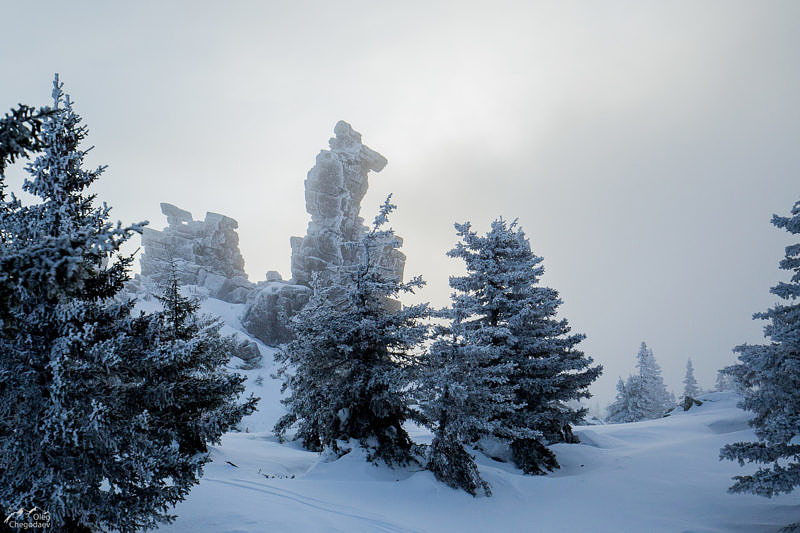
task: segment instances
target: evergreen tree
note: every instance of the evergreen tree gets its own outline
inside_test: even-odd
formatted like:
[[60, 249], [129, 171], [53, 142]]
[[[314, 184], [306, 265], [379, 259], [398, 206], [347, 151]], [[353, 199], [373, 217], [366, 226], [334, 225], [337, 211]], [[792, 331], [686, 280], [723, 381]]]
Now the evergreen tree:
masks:
[[455, 291], [451, 305], [454, 318], [451, 328], [467, 355], [457, 355], [458, 359], [471, 358], [467, 365], [480, 366], [486, 375], [474, 384], [486, 390], [466, 390], [467, 395], [487, 396], [492, 405], [483, 405], [477, 414], [480, 421], [471, 437], [496, 436], [509, 443], [515, 463], [527, 473], [538, 474], [559, 467], [555, 457], [544, 445], [561, 441], [575, 441], [570, 426], [583, 418], [586, 409], [572, 409], [567, 401], [590, 397], [587, 388], [600, 374], [601, 366], [591, 367], [592, 360], [575, 348], [584, 335], [570, 334], [567, 320], [556, 318], [557, 308], [562, 303], [555, 290], [537, 285], [543, 272], [542, 258], [532, 253], [529, 242], [515, 220], [510, 224], [500, 218], [494, 221], [489, 232], [483, 237], [477, 235], [468, 223], [454, 225], [461, 240], [447, 255], [464, 260], [467, 272], [465, 276], [450, 278], [450, 285]]
[[[769, 343], [761, 345], [744, 344], [736, 347], [740, 363], [725, 370], [736, 378], [744, 393], [740, 407], [755, 413], [752, 423], [758, 442], [741, 442], [727, 445], [721, 449], [721, 458], [738, 461], [742, 466], [745, 462], [766, 465], [751, 475], [736, 476], [730, 492], [747, 492], [769, 497], [778, 494], [790, 492], [800, 484], [800, 444], [796, 443], [800, 428], [800, 335], [800, 263], [800, 242], [786, 247], [784, 259], [780, 263], [780, 269], [792, 272], [789, 282], [780, 282], [769, 291], [784, 301], [764, 312], [756, 313], [754, 319], [768, 320], [763, 332]], [[794, 204], [789, 217], [773, 215], [772, 224], [794, 235], [800, 234], [800, 200]]]
[[482, 435], [502, 433], [503, 429], [501, 417], [512, 412], [517, 407], [514, 403], [514, 390], [508, 379], [510, 364], [497, 358], [493, 352], [467, 343], [469, 316], [463, 314], [464, 309], [457, 304], [435, 314], [450, 321], [449, 325], [436, 327], [435, 340], [427, 354], [417, 396], [426, 424], [434, 430], [434, 439], [428, 450], [427, 468], [441, 481], [454, 488], [462, 489], [473, 495], [480, 491], [491, 496], [490, 486], [481, 478], [473, 456], [465, 450], [464, 443], [472, 442]]
[[176, 263], [171, 257], [169, 260], [170, 272], [162, 287], [162, 293], [153, 295], [162, 305], [167, 321], [172, 326], [172, 339], [188, 339], [199, 329], [194, 319], [199, 309], [199, 302], [195, 299], [184, 297], [180, 290], [181, 285]]
[[421, 322], [428, 316], [427, 304], [400, 306], [395, 299], [405, 293], [412, 293], [424, 284], [419, 276], [404, 284], [380, 265], [383, 250], [400, 248], [400, 241], [391, 229], [383, 229], [389, 214], [395, 207], [388, 197], [375, 219], [372, 229], [357, 243], [345, 244], [357, 251], [359, 261], [354, 268], [340, 267], [335, 271], [316, 276], [312, 281], [313, 294], [308, 303], [292, 320], [290, 326], [295, 338], [275, 356], [280, 368], [277, 375], [284, 377], [283, 390], [290, 393], [282, 401], [289, 411], [275, 426], [275, 433], [282, 438], [293, 424], [297, 424], [296, 436], [308, 448], [314, 450], [326, 449], [340, 455], [347, 452], [345, 440], [356, 439], [366, 449], [370, 460], [380, 459], [391, 465], [405, 463], [413, 458], [412, 443], [402, 424], [410, 417], [410, 387], [416, 362], [416, 354], [427, 335], [427, 326]]
[[611, 423], [625, 423], [634, 421], [631, 413], [630, 404], [630, 395], [623, 379], [620, 377], [617, 384], [617, 394], [613, 403], [608, 408], [608, 414], [606, 420]]
[[739, 387], [737, 385], [733, 376], [728, 371], [729, 367], [718, 370], [717, 375], [715, 386], [715, 390], [719, 392], [730, 391], [739, 391]]
[[686, 372], [683, 382], [684, 386], [683, 398], [685, 402], [686, 398], [696, 399], [701, 392], [694, 375], [694, 371], [691, 359], [690, 357], [687, 361]]
[[250, 397], [241, 404], [236, 401], [244, 390], [245, 376], [226, 371], [226, 366], [236, 349], [236, 340], [232, 337], [223, 337], [220, 332], [223, 324], [220, 318], [198, 315], [199, 301], [185, 297], [180, 293], [180, 282], [175, 263], [170, 261], [171, 273], [164, 286], [162, 294], [155, 296], [162, 303], [163, 313], [155, 314], [148, 322], [145, 344], [149, 349], [145, 357], [152, 366], [148, 371], [148, 388], [142, 393], [152, 395], [153, 402], [159, 408], [150, 407], [151, 412], [157, 419], [159, 428], [171, 428], [177, 435], [173, 441], [179, 443], [181, 455], [199, 460], [198, 468], [182, 481], [188, 487], [197, 482], [196, 474], [201, 466], [207, 462], [207, 443], [218, 444], [222, 434], [236, 427], [243, 417], [254, 412], [258, 398]]
[[[125, 227], [110, 224], [108, 206], [94, 206], [94, 197], [85, 191], [105, 169], [85, 170], [82, 165], [87, 151], [80, 148], [87, 132], [56, 76], [53, 93], [54, 109], [43, 121], [41, 135], [44, 150], [30, 165], [23, 188], [41, 201], [25, 207], [15, 197], [1, 203], [0, 216], [0, 428], [0, 508], [39, 507], [49, 512], [55, 530], [72, 531], [108, 530], [135, 531], [169, 521], [168, 508], [185, 497], [208, 458], [204, 443], [217, 441], [220, 435], [252, 408], [252, 401], [238, 406], [232, 400], [242, 388], [236, 378], [226, 377], [219, 365], [227, 359], [213, 327], [192, 328], [192, 339], [176, 339], [174, 326], [163, 313], [133, 316], [133, 302], [119, 297], [132, 257], [119, 254], [120, 247], [142, 224]], [[210, 395], [196, 402], [194, 394]], [[169, 374], [177, 366], [182, 371]]]
[[630, 415], [631, 421], [636, 421], [659, 418], [663, 417], [667, 412], [675, 407], [674, 397], [667, 389], [662, 376], [660, 367], [656, 361], [651, 349], [647, 347], [646, 343], [642, 341], [637, 357], [636, 367], [638, 371], [635, 375], [629, 377], [626, 386], [630, 400]]
[[667, 390], [662, 377], [660, 368], [651, 351], [643, 341], [637, 354], [637, 373], [630, 376], [624, 381], [620, 378], [617, 385], [617, 394], [614, 402], [609, 406], [607, 421], [614, 423], [624, 423], [659, 418], [675, 406], [674, 396]]
[[[12, 109], [4, 116], [0, 118], [0, 177], [4, 176], [4, 171], [7, 164], [13, 164], [18, 157], [27, 157], [32, 153], [38, 152], [44, 148], [41, 134], [44, 119], [54, 113], [51, 109], [44, 108], [37, 109], [20, 103], [17, 108]], [[0, 189], [0, 200], [3, 200], [2, 189]]]

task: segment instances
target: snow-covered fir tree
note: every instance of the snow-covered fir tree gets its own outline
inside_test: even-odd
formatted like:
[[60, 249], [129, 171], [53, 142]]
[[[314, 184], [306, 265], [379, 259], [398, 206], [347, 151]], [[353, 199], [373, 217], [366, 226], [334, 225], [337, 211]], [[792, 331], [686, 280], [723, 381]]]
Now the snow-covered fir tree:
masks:
[[614, 402], [608, 406], [606, 421], [612, 423], [625, 423], [635, 421], [631, 412], [630, 401], [630, 397], [625, 383], [620, 376], [617, 385], [617, 393]]
[[[20, 103], [18, 107], [12, 109], [0, 118], [0, 177], [3, 176], [6, 165], [14, 163], [18, 157], [27, 157], [31, 154], [39, 151], [44, 148], [41, 135], [43, 120], [54, 112], [48, 108], [37, 109]], [[1, 188], [0, 190], [0, 200], [3, 200]]]
[[527, 473], [538, 474], [559, 467], [555, 457], [545, 445], [556, 442], [575, 441], [570, 427], [582, 419], [586, 409], [569, 407], [568, 401], [591, 397], [587, 387], [601, 374], [601, 366], [592, 366], [592, 360], [575, 347], [585, 336], [571, 333], [568, 321], [556, 318], [558, 306], [562, 303], [555, 289], [539, 286], [539, 280], [543, 273], [542, 258], [532, 252], [528, 240], [516, 221], [510, 223], [498, 218], [485, 236], [478, 236], [469, 223], [455, 225], [460, 241], [447, 255], [465, 261], [467, 275], [450, 278], [450, 285], [454, 290], [451, 307], [453, 321], [451, 327], [456, 346], [464, 346], [454, 357], [461, 373], [474, 366], [481, 367], [486, 374], [475, 382], [465, 381], [462, 395], [487, 398], [493, 405], [483, 405], [469, 415], [477, 417], [476, 423], [468, 425], [474, 434], [462, 436], [473, 441], [482, 437], [497, 437], [509, 444], [515, 464]]
[[667, 389], [663, 379], [660, 367], [655, 358], [652, 350], [647, 347], [646, 343], [642, 341], [637, 357], [636, 367], [638, 372], [627, 379], [626, 388], [629, 397], [630, 415], [631, 421], [636, 421], [659, 418], [663, 417], [667, 412], [675, 407], [675, 398]]
[[696, 380], [691, 359], [690, 357], [687, 361], [686, 371], [685, 376], [683, 381], [684, 387], [682, 398], [685, 402], [686, 398], [696, 399], [701, 393], [701, 391]]
[[510, 363], [497, 358], [495, 353], [467, 342], [467, 320], [471, 318], [460, 305], [439, 311], [436, 315], [449, 321], [449, 325], [440, 325], [435, 328], [435, 341], [424, 358], [424, 366], [418, 385], [417, 396], [425, 422], [434, 431], [434, 440], [428, 449], [427, 466], [437, 479], [454, 488], [462, 489], [473, 495], [480, 491], [487, 495], [491, 494], [490, 486], [481, 478], [473, 457], [465, 448], [465, 444], [474, 442], [478, 436], [500, 434], [503, 430], [502, 416], [511, 413], [516, 407], [514, 389], [508, 378]]
[[715, 385], [715, 390], [719, 392], [730, 391], [738, 391], [741, 389], [737, 384], [733, 375], [729, 372], [727, 368], [718, 370]]
[[96, 206], [87, 189], [102, 173], [103, 167], [87, 171], [82, 165], [88, 150], [80, 148], [87, 132], [56, 76], [53, 89], [54, 111], [43, 120], [41, 135], [43, 151], [28, 167], [23, 189], [40, 200], [27, 206], [12, 196], [0, 210], [0, 416], [0, 508], [9, 509], [40, 507], [50, 513], [54, 530], [78, 532], [96, 530], [140, 531], [170, 520], [169, 508], [185, 497], [207, 460], [206, 442], [214, 442], [252, 407], [252, 402], [234, 403], [242, 387], [238, 379], [225, 374], [220, 365], [226, 360], [225, 347], [213, 325], [190, 326], [191, 316], [179, 327], [192, 338], [177, 338], [167, 313], [133, 315], [133, 302], [120, 296], [132, 257], [119, 254], [120, 247], [142, 224], [127, 227], [109, 222], [109, 206]]
[[294, 339], [275, 356], [280, 366], [278, 374], [284, 378], [283, 390], [289, 394], [282, 401], [289, 412], [276, 423], [275, 432], [282, 437], [296, 423], [296, 435], [308, 449], [319, 450], [324, 449], [340, 455], [347, 452], [348, 440], [355, 439], [366, 449], [370, 460], [380, 459], [390, 465], [406, 463], [414, 457], [411, 440], [402, 425], [410, 416], [410, 388], [417, 356], [428, 329], [424, 322], [429, 313], [427, 304], [401, 306], [396, 299], [404, 293], [412, 293], [425, 283], [417, 276], [405, 284], [389, 274], [380, 264], [381, 250], [400, 247], [392, 229], [384, 229], [388, 216], [395, 207], [387, 197], [372, 227], [358, 243], [344, 243], [356, 251], [359, 259], [355, 267], [339, 267], [336, 271], [322, 273], [312, 280], [313, 293], [307, 305], [290, 321]]
[[[800, 445], [797, 441], [800, 434], [800, 301], [800, 242], [785, 247], [785, 257], [779, 263], [780, 268], [791, 273], [789, 282], [780, 281], [769, 291], [783, 301], [766, 311], [754, 314], [754, 318], [768, 321], [763, 332], [769, 343], [760, 345], [740, 345], [733, 349], [739, 354], [739, 363], [725, 370], [735, 377], [744, 394], [740, 407], [755, 413], [752, 423], [758, 442], [742, 442], [726, 445], [721, 451], [721, 457], [739, 462], [765, 465], [752, 474], [735, 477], [736, 483], [730, 488], [730, 492], [747, 492], [769, 497], [793, 491], [800, 483]], [[800, 200], [794, 204], [789, 217], [773, 215], [772, 224], [794, 235], [800, 234]]]
[[643, 341], [637, 355], [636, 369], [636, 374], [630, 376], [624, 381], [620, 378], [617, 385], [617, 394], [614, 401], [608, 408], [607, 422], [624, 423], [659, 418], [675, 407], [675, 398], [667, 389], [662, 376], [660, 367], [656, 361], [652, 351]]
[[[150, 412], [162, 432], [168, 429], [186, 463], [183, 467], [186, 475], [179, 481], [187, 488], [196, 483], [200, 469], [208, 460], [208, 443], [219, 444], [221, 435], [237, 426], [243, 417], [255, 411], [258, 398], [251, 396], [243, 402], [237, 401], [244, 389], [245, 376], [227, 371], [226, 366], [236, 349], [235, 338], [221, 336], [222, 322], [221, 318], [198, 315], [199, 301], [181, 295], [179, 276], [175, 264], [171, 261], [171, 273], [160, 295], [156, 295], [164, 310], [149, 317], [138, 317], [139, 322], [147, 321], [147, 330], [143, 332], [147, 349], [144, 359], [150, 366], [147, 387], [162, 394], [167, 390], [169, 395], [158, 402], [159, 408], [150, 407]], [[192, 463], [193, 469], [186, 468]]]

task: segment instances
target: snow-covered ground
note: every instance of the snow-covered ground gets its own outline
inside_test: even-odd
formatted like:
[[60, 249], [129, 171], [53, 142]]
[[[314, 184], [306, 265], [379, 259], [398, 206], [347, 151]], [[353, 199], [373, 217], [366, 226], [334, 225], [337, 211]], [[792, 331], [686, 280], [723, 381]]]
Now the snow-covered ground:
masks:
[[[494, 496], [474, 498], [437, 482], [429, 472], [410, 469], [399, 471], [366, 463], [359, 449], [332, 463], [291, 443], [279, 444], [269, 431], [281, 412], [279, 383], [272, 379], [271, 349], [261, 345], [265, 368], [248, 371], [248, 390], [261, 397], [260, 410], [243, 421], [246, 432], [228, 434], [214, 451], [201, 482], [175, 510], [176, 522], [159, 530], [167, 532], [350, 532], [373, 531], [402, 532], [673, 532], [774, 532], [783, 526], [800, 520], [800, 493], [768, 499], [749, 495], [727, 494], [731, 476], [747, 471], [732, 462], [718, 460], [719, 448], [727, 443], [755, 438], [747, 424], [748, 414], [735, 407], [737, 397], [731, 393], [714, 393], [702, 396], [703, 405], [663, 419], [637, 423], [578, 427], [576, 432], [583, 443], [553, 446], [562, 468], [547, 476], [526, 476], [511, 466], [478, 454], [477, 458], [483, 477], [492, 484]], [[240, 306], [207, 299], [202, 307], [225, 318], [228, 332], [240, 330], [237, 318]], [[430, 434], [418, 429], [411, 432], [417, 442], [429, 442]]]

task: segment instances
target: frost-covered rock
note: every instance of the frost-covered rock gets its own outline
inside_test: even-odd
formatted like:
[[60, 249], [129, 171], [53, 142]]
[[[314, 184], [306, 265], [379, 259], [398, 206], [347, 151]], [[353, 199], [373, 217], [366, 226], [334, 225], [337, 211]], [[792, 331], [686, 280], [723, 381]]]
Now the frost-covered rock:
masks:
[[288, 320], [298, 312], [308, 301], [311, 294], [311, 289], [303, 285], [292, 284], [284, 281], [268, 281], [259, 283], [258, 287], [249, 294], [245, 310], [240, 321], [247, 331], [267, 345], [274, 346], [291, 340], [291, 333], [287, 326]]
[[246, 339], [240, 342], [235, 348], [234, 355], [243, 360], [243, 364], [239, 366], [242, 369], [247, 369], [247, 370], [261, 367], [262, 356], [257, 344], [251, 340]]
[[[362, 219], [359, 215], [361, 202], [368, 188], [368, 171], [378, 172], [386, 166], [387, 160], [382, 155], [362, 144], [360, 134], [344, 121], [339, 121], [334, 128], [335, 137], [329, 140], [330, 150], [323, 150], [317, 156], [315, 165], [308, 173], [305, 183], [306, 208], [312, 217], [305, 237], [291, 237], [292, 257], [291, 265], [293, 280], [297, 283], [307, 285], [310, 281], [312, 273], [343, 265], [354, 265], [358, 262], [355, 249], [347, 249], [343, 244], [347, 242], [357, 242], [366, 230]], [[397, 250], [398, 246], [386, 245], [378, 264], [391, 277], [401, 280], [406, 256]]]
[[207, 212], [204, 221], [194, 221], [191, 213], [168, 203], [161, 203], [161, 209], [167, 218], [168, 226], [162, 231], [145, 228], [142, 235], [143, 254], [141, 258], [141, 275], [140, 284], [144, 286], [161, 283], [168, 278], [170, 271], [170, 262], [174, 261], [181, 285], [196, 285], [208, 289], [209, 296], [233, 303], [243, 303], [254, 287], [244, 270], [244, 260], [239, 250], [238, 223], [234, 219], [220, 214]]
[[[247, 331], [266, 344], [274, 346], [292, 339], [286, 322], [304, 306], [310, 295], [309, 283], [314, 272], [360, 263], [357, 249], [344, 244], [359, 241], [367, 230], [359, 214], [362, 200], [368, 188], [368, 172], [382, 170], [388, 162], [382, 155], [362, 144], [361, 135], [345, 122], [341, 121], [334, 126], [335, 137], [329, 140], [330, 150], [321, 150], [305, 181], [306, 209], [311, 215], [306, 237], [291, 237], [292, 255], [292, 280], [285, 282], [277, 271], [267, 271], [266, 281], [255, 285], [248, 280], [244, 268], [244, 261], [238, 247], [237, 223], [234, 219], [214, 213], [207, 213], [204, 221], [194, 221], [190, 212], [166, 203], [160, 204], [169, 224], [162, 232], [145, 228], [142, 238], [144, 253], [141, 259], [141, 277], [129, 288], [134, 292], [149, 293], [169, 275], [171, 261], [175, 263], [181, 284], [197, 286], [203, 294], [232, 303], [247, 303], [240, 320]], [[386, 277], [402, 281], [406, 256], [397, 249], [403, 241], [394, 235], [393, 242], [381, 242], [378, 259], [373, 261]], [[397, 302], [386, 302], [398, 306]]]

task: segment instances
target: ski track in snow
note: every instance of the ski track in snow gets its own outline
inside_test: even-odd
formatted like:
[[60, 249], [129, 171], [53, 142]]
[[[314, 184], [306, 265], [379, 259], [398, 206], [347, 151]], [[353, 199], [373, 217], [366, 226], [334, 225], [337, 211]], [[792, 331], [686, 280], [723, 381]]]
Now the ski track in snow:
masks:
[[241, 479], [225, 480], [210, 478], [206, 481], [232, 486], [292, 501], [307, 507], [336, 515], [355, 519], [375, 528], [376, 531], [383, 531], [393, 533], [427, 533], [427, 530], [412, 529], [404, 527], [376, 518], [371, 518], [355, 512], [347, 512], [333, 508], [335, 504], [300, 494], [274, 486], [260, 484], [252, 481]]

